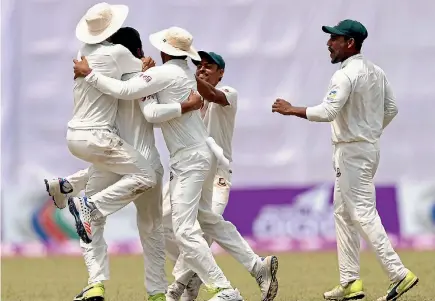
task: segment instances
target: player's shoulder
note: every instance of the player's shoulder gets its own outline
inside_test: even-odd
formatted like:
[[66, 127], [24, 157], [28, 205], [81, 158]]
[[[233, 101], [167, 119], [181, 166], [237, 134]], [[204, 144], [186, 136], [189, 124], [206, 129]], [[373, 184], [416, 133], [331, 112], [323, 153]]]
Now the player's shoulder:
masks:
[[232, 87], [226, 85], [218, 87], [218, 91], [219, 90], [227, 94], [232, 94], [237, 95], [238, 93], [236, 89]]

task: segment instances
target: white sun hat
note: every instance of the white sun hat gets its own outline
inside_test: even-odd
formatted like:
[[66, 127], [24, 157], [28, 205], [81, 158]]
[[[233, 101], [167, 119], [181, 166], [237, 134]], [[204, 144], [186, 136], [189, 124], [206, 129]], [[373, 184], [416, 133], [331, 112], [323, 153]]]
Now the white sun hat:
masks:
[[188, 56], [194, 60], [201, 61], [201, 58], [196, 50], [192, 45], [193, 41], [193, 36], [186, 30], [182, 28], [176, 27], [171, 27], [169, 28], [150, 35], [149, 38], [150, 43], [159, 50], [169, 55], [176, 56]]
[[128, 15], [129, 9], [127, 5], [113, 5], [103, 2], [91, 7], [82, 18], [79, 22], [76, 28], [76, 35], [77, 39], [86, 44], [96, 44], [104, 41], [107, 39], [120, 29]]

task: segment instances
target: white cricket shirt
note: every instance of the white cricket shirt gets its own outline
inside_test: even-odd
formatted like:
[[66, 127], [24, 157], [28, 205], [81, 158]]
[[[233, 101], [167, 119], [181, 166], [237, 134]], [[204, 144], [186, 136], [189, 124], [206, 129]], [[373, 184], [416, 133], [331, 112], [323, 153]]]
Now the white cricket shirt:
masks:
[[308, 120], [320, 122], [331, 122], [333, 144], [345, 142], [352, 142], [365, 141], [371, 143], [375, 143], [379, 140], [384, 128], [388, 125], [398, 112], [393, 93], [383, 70], [379, 67], [366, 59], [360, 54], [350, 57], [341, 64], [341, 69], [335, 72], [331, 80], [327, 94], [324, 99], [323, 103], [317, 106], [307, 108], [306, 113]]
[[[145, 118], [138, 101], [120, 100], [118, 104], [118, 108], [115, 123], [119, 131], [119, 136], [138, 151], [148, 160], [154, 169], [161, 167], [160, 155], [155, 145], [155, 138], [153, 128], [153, 124], [148, 122]], [[127, 80], [141, 73], [137, 73], [135, 74], [122, 75], [122, 80]]]
[[[73, 118], [68, 122], [68, 127], [74, 129], [113, 129], [115, 118], [117, 113], [118, 101], [115, 97], [101, 93], [100, 91], [91, 86], [82, 78], [77, 78], [74, 84], [74, 103]], [[85, 44], [79, 52], [79, 56], [85, 56], [91, 68], [97, 72], [106, 76], [118, 79], [124, 74], [142, 71], [142, 61], [134, 57], [128, 49], [121, 45], [116, 45], [106, 42], [101, 43], [93, 45]]]
[[223, 106], [222, 105], [204, 100], [205, 113], [203, 119], [204, 122], [210, 135], [223, 150], [224, 156], [232, 163], [232, 141], [235, 125], [235, 120], [237, 109], [237, 103], [238, 95], [236, 90], [228, 86], [223, 86], [221, 87], [217, 87], [218, 90], [222, 91], [225, 95], [229, 105]]
[[[142, 107], [146, 118], [151, 122], [161, 122], [160, 126], [167, 146], [171, 156], [172, 156], [179, 150], [204, 143], [208, 136], [207, 130], [202, 120], [198, 110], [192, 111], [181, 115], [181, 102], [188, 99], [192, 89], [197, 91], [197, 86], [195, 77], [193, 73], [189, 68], [186, 60], [171, 60], [162, 65], [151, 68], [144, 72], [139, 76], [124, 82], [93, 72], [84, 79], [103, 93], [108, 94], [115, 98], [130, 100], [144, 98]], [[167, 110], [166, 115], [157, 109], [163, 108], [162, 104], [167, 104]], [[151, 94], [157, 94], [157, 100], [153, 97], [149, 98]]]

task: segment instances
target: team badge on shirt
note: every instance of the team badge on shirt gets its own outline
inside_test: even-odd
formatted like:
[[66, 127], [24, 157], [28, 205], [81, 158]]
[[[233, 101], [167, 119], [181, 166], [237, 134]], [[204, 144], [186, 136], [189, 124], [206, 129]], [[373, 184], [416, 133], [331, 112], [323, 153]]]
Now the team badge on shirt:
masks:
[[224, 178], [219, 178], [218, 181], [217, 185], [223, 187], [227, 186], [226, 185], [226, 182]]

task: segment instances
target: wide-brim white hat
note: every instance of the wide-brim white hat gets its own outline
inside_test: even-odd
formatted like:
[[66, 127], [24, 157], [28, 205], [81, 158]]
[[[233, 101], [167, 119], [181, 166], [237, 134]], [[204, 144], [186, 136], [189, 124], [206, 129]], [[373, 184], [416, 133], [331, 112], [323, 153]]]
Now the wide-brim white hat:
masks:
[[172, 27], [167, 29], [166, 29], [150, 35], [149, 40], [152, 45], [159, 50], [169, 55], [176, 56], [188, 56], [194, 60], [201, 60], [201, 58], [196, 50], [192, 44], [193, 42], [193, 37], [189, 32], [184, 29], [177, 27]]
[[91, 44], [96, 44], [105, 41], [121, 28], [129, 13], [129, 8], [125, 5], [112, 5], [102, 2], [104, 3], [99, 3], [90, 8], [84, 16], [80, 20], [76, 28], [76, 35], [77, 39], [84, 43]]

